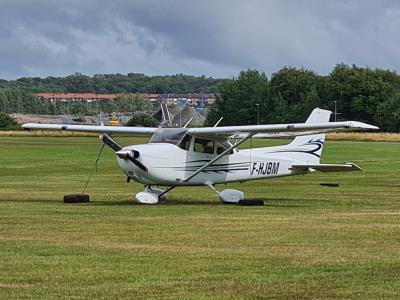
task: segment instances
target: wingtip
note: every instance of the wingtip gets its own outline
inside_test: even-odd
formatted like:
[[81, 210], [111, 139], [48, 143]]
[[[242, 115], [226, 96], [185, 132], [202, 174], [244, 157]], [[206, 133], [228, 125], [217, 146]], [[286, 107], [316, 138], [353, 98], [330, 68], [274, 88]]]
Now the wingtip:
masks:
[[363, 129], [370, 130], [379, 130], [380, 128], [376, 126], [368, 124], [364, 124], [367, 125], [363, 127]]
[[35, 129], [35, 125], [36, 126], [41, 124], [33, 123], [25, 123], [21, 125], [21, 128], [27, 130]]
[[353, 121], [350, 122], [350, 127], [355, 128], [357, 128], [363, 130], [379, 130], [380, 128], [376, 126], [361, 122]]

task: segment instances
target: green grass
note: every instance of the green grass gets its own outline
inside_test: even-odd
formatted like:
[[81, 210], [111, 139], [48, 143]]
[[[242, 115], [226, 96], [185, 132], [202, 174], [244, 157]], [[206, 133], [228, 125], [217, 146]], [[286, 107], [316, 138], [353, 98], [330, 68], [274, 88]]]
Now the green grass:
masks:
[[[126, 183], [124, 175], [118, 169], [113, 152], [105, 150], [98, 171], [88, 188], [92, 203], [71, 205], [62, 203], [62, 195], [81, 192], [100, 147], [97, 137], [1, 137], [0, 145], [0, 299], [85, 299], [155, 299], [269, 299], [400, 299], [400, 144], [393, 142], [328, 142], [323, 156], [326, 163], [353, 161], [365, 168], [365, 173], [314, 174], [303, 176], [228, 185], [245, 191], [248, 198], [265, 199], [266, 205], [262, 207], [223, 206], [209, 189], [200, 187], [178, 188], [171, 192], [167, 203], [155, 206], [142, 206], [134, 204], [133, 195], [144, 188], [136, 183]], [[124, 145], [145, 142], [141, 139], [124, 137], [119, 139]], [[319, 182], [340, 182], [340, 188], [322, 187]], [[277, 141], [254, 141], [253, 145], [273, 145]]]

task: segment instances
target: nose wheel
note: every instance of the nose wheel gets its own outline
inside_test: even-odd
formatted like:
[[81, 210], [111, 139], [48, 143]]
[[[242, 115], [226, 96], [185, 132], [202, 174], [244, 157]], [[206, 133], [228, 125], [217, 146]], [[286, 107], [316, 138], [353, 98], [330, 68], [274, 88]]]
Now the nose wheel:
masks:
[[166, 191], [168, 191], [169, 190], [164, 190], [150, 186], [146, 186], [145, 190], [142, 192], [137, 193], [135, 196], [137, 202], [141, 204], [156, 204], [160, 201], [164, 201], [167, 199], [166, 195]]

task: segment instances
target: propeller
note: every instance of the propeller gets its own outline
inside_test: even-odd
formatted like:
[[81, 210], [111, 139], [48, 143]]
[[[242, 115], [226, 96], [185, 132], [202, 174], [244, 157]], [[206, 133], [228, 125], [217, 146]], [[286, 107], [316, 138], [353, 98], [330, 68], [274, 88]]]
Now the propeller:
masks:
[[129, 160], [133, 163], [138, 167], [144, 171], [147, 172], [147, 168], [139, 161], [137, 159], [140, 155], [139, 151], [133, 150], [122, 150], [122, 147], [114, 140], [108, 135], [104, 134], [100, 136], [100, 138], [104, 143], [105, 144], [115, 151], [115, 152], [120, 158]]
[[104, 143], [105, 144], [111, 148], [116, 152], [121, 150], [122, 148], [119, 144], [108, 135], [106, 134], [102, 134], [104, 135], [100, 135], [100, 138]]

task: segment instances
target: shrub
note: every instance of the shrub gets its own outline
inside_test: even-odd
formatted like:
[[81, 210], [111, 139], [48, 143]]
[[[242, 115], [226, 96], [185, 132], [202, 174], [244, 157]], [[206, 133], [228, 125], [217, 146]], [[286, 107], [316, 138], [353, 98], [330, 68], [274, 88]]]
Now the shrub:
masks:
[[158, 125], [158, 121], [151, 116], [147, 114], [141, 113], [137, 113], [139, 114], [136, 114], [124, 125], [133, 127], [136, 126], [153, 127], [157, 127]]
[[16, 121], [7, 114], [2, 112], [0, 112], [0, 130], [15, 130], [20, 129], [20, 127]]

